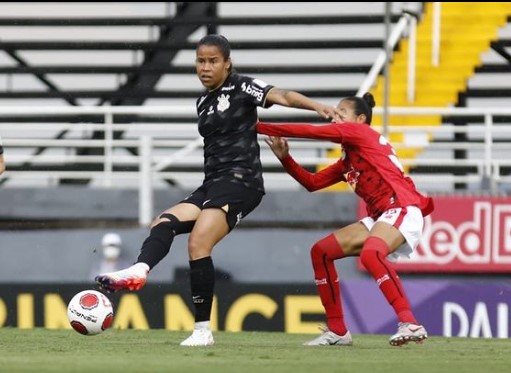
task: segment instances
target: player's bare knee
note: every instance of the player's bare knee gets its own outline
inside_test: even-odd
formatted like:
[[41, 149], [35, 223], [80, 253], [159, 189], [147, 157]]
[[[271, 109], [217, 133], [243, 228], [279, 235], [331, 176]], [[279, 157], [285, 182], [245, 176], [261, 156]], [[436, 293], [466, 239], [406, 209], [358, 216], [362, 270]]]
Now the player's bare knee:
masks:
[[192, 254], [197, 253], [204, 244], [204, 240], [202, 240], [199, 236], [195, 234], [191, 234], [188, 238], [188, 251], [190, 256], [192, 256]]
[[204, 251], [194, 252], [190, 252], [189, 250], [189, 260], [191, 261], [196, 260], [210, 256], [211, 256], [211, 252]]
[[188, 239], [188, 250], [189, 258], [192, 260], [198, 259], [203, 257], [210, 256], [213, 248], [213, 246], [205, 236], [192, 233]]
[[189, 259], [192, 260], [196, 260], [201, 258], [206, 257], [211, 255], [211, 249], [207, 247], [202, 247], [195, 245], [189, 245], [188, 247], [188, 251]]

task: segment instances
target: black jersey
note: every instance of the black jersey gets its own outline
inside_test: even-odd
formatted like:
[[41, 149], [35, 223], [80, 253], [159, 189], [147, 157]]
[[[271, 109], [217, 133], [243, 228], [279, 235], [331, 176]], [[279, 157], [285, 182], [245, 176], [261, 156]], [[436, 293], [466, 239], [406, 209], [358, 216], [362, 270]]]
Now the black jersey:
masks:
[[231, 73], [222, 86], [201, 96], [197, 101], [198, 125], [199, 133], [204, 139], [204, 168], [205, 176], [204, 183], [222, 180], [227, 180], [264, 192], [264, 188], [260, 158], [260, 148], [257, 141], [256, 124], [258, 119], [257, 106], [268, 107], [265, 103], [267, 94], [273, 86], [266, 84], [260, 80], [237, 74]]

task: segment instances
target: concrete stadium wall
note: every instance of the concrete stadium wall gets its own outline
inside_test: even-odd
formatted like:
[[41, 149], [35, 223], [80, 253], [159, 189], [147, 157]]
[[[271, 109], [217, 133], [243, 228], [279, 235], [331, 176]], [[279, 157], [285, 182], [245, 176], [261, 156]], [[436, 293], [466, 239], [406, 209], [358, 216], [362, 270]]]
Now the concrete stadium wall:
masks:
[[[71, 283], [92, 283], [95, 273], [90, 272], [101, 259], [100, 243], [103, 234], [111, 230], [87, 229], [85, 230], [51, 230], [7, 231], [0, 232], [0, 283], [42, 283], [46, 282]], [[232, 281], [248, 283], [312, 283], [313, 277], [309, 251], [313, 243], [331, 232], [331, 229], [249, 229], [237, 228], [216, 247], [213, 253], [215, 268], [229, 274]], [[150, 276], [150, 282], [169, 282], [175, 279], [177, 270], [188, 269], [188, 260], [186, 244], [187, 234], [175, 238], [170, 254], [155, 267]], [[136, 258], [141, 244], [148, 233], [148, 229], [116, 229], [125, 242], [123, 255], [125, 259], [131, 262]], [[344, 277], [355, 277], [360, 276], [352, 259], [346, 259], [337, 263]]]
[[[64, 187], [51, 188], [32, 188], [20, 189], [10, 188], [0, 189], [0, 219], [9, 220], [19, 220], [19, 225], [15, 229], [23, 229], [24, 220], [48, 220], [55, 219], [66, 220], [95, 219], [102, 220], [136, 220], [138, 216], [138, 206], [139, 196], [137, 190], [109, 189], [98, 189], [83, 187]], [[336, 193], [322, 192], [310, 193], [303, 189], [299, 191], [268, 191], [258, 208], [253, 211], [240, 225], [253, 225], [297, 224], [336, 225], [356, 219], [357, 197], [352, 193]], [[177, 203], [193, 191], [172, 188], [166, 191], [159, 190], [154, 192], [154, 215]]]
[[[103, 234], [111, 230], [120, 233], [125, 244], [124, 257], [131, 262], [135, 259], [142, 243], [148, 233], [148, 229], [132, 223], [133, 228], [126, 228], [126, 224], [116, 226], [116, 222], [127, 219], [136, 222], [138, 212], [138, 196], [136, 191], [118, 190], [97, 190], [85, 188], [62, 187], [51, 189], [0, 189], [0, 219], [15, 221], [14, 227], [0, 232], [0, 282], [83, 282], [92, 281], [91, 269], [100, 259], [99, 245]], [[236, 229], [214, 249], [214, 258], [217, 269], [228, 272], [234, 281], [245, 282], [286, 282], [307, 283], [312, 281], [312, 272], [309, 255], [309, 250], [313, 243], [331, 232], [337, 227], [356, 220], [357, 198], [351, 193], [311, 193], [304, 192], [269, 192], [255, 211], [244, 219]], [[151, 273], [151, 281], [173, 281], [176, 269], [188, 267], [186, 241], [187, 235], [176, 237], [171, 252]], [[174, 190], [155, 193], [155, 213], [163, 210], [185, 197], [190, 191]], [[44, 229], [52, 218], [60, 221], [73, 220], [75, 224], [84, 219], [95, 220], [95, 229]], [[345, 273], [357, 275], [354, 263], [347, 259], [341, 265]], [[38, 220], [38, 230], [26, 229], [30, 221]], [[110, 228], [100, 228], [102, 223]]]

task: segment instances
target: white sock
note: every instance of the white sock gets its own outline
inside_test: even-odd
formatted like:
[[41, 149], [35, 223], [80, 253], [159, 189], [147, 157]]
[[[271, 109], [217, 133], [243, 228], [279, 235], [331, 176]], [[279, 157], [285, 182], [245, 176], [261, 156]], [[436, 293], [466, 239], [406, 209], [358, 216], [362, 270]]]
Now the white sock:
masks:
[[196, 322], [195, 325], [194, 329], [200, 330], [201, 329], [210, 329], [210, 321], [208, 320], [209, 321]]

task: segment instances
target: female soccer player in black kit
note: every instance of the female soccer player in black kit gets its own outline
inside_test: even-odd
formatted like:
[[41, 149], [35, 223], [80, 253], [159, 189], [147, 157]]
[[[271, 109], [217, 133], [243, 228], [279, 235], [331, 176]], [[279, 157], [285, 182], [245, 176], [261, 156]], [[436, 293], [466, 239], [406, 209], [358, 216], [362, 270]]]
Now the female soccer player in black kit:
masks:
[[261, 81], [233, 72], [228, 39], [220, 35], [207, 35], [199, 41], [196, 51], [196, 74], [206, 90], [197, 100], [198, 125], [199, 131], [204, 140], [205, 177], [202, 185], [181, 202], [163, 212], [152, 224], [150, 234], [144, 242], [135, 264], [124, 270], [98, 275], [95, 280], [100, 287], [110, 292], [126, 289], [138, 291], [145, 283], [148, 272], [168, 254], [174, 236], [189, 232], [188, 247], [192, 300], [195, 307], [195, 325], [192, 335], [181, 343], [182, 346], [204, 346], [213, 344], [214, 340], [210, 328], [210, 317], [214, 288], [214, 268], [211, 256], [213, 247], [222, 239], [247, 215], [259, 204], [264, 194], [260, 149], [257, 140], [256, 126], [258, 106], [266, 108], [274, 104], [316, 111], [321, 116], [326, 119], [339, 118], [339, 112], [336, 108], [316, 102], [296, 92], [276, 88]]

